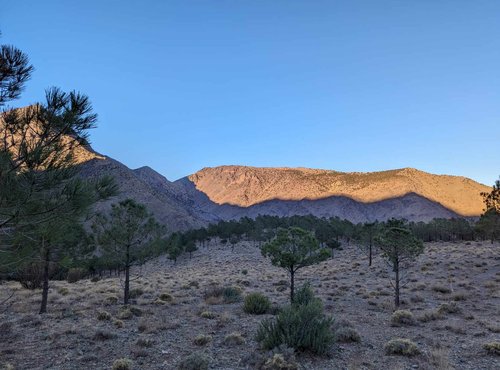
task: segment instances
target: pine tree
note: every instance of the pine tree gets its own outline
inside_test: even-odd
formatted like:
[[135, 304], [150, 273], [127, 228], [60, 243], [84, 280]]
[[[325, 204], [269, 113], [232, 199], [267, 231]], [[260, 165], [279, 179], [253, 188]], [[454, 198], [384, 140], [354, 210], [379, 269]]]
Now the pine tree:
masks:
[[150, 247], [155, 248], [155, 244], [161, 237], [164, 232], [163, 228], [159, 225], [155, 219], [148, 211], [144, 205], [136, 203], [133, 199], [128, 199], [115, 204], [113, 204], [109, 215], [101, 213], [96, 216], [92, 226], [97, 244], [102, 250], [103, 256], [106, 260], [111, 261], [119, 267], [125, 269], [124, 300], [124, 305], [128, 304], [129, 300], [130, 282], [130, 269], [135, 263], [143, 262], [147, 254], [143, 252], [145, 248]]
[[261, 252], [264, 257], [269, 257], [273, 265], [283, 268], [287, 271], [290, 277], [290, 300], [292, 304], [294, 300], [295, 275], [298, 270], [304, 267], [319, 263], [329, 258], [331, 254], [329, 250], [321, 247], [319, 243], [313, 234], [300, 228], [293, 227], [288, 229], [279, 229], [275, 238], [261, 247]]

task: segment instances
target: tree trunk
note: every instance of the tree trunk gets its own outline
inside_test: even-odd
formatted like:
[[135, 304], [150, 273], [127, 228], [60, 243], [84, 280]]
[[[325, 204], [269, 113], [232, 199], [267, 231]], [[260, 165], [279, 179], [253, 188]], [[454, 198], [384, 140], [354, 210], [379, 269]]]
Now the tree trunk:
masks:
[[399, 308], [400, 304], [400, 285], [399, 266], [399, 261], [397, 260], [396, 259], [394, 263], [395, 281], [395, 305], [396, 309]]
[[50, 256], [50, 252], [48, 248], [47, 247], [44, 251], [44, 261], [43, 282], [42, 299], [40, 309], [40, 314], [43, 314], [47, 312], [48, 291], [49, 287], [49, 268]]
[[295, 272], [292, 267], [292, 269], [290, 271], [291, 284], [290, 289], [290, 300], [291, 304], [293, 304], [294, 298], [294, 276]]
[[127, 305], [129, 301], [129, 294], [130, 274], [130, 253], [129, 248], [127, 245], [126, 256], [125, 275], [124, 299], [124, 305]]
[[372, 245], [370, 242], [369, 249], [369, 267], [373, 266], [372, 265]]

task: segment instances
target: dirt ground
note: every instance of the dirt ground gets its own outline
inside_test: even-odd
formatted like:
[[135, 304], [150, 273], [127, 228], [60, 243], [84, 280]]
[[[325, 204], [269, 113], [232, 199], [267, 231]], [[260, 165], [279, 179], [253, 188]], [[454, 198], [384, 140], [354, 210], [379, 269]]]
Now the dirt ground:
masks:
[[[8, 307], [0, 307], [0, 365], [10, 369], [110, 369], [116, 359], [125, 358], [132, 360], [134, 369], [177, 369], [180, 361], [193, 352], [204, 352], [210, 359], [209, 369], [252, 369], [255, 363], [270, 354], [260, 350], [254, 338], [259, 322], [270, 315], [249, 315], [242, 310], [242, 302], [227, 304], [214, 300], [205, 301], [205, 292], [214, 286], [241, 286], [243, 296], [251, 292], [262, 292], [276, 305], [286, 304], [288, 299], [287, 274], [262, 257], [258, 248], [252, 242], [241, 242], [232, 253], [230, 246], [212, 244], [195, 252], [192, 259], [184, 255], [175, 265], [165, 257], [161, 257], [134, 271], [131, 287], [136, 295], [129, 310], [121, 306], [123, 280], [117, 276], [94, 282], [84, 280], [71, 284], [64, 281], [51, 282], [47, 315], [37, 315], [41, 292], [22, 289], [18, 283], [10, 282], [0, 285], [0, 302], [14, 291]], [[414, 320], [410, 325], [392, 326], [393, 294], [389, 279], [390, 271], [380, 256], [375, 256], [373, 267], [368, 268], [366, 255], [354, 245], [345, 246], [331, 260], [298, 271], [298, 284], [309, 280], [317, 295], [324, 301], [325, 312], [342, 325], [351, 325], [359, 334], [360, 342], [336, 343], [325, 358], [298, 353], [294, 358], [301, 369], [500, 369], [500, 357], [484, 349], [484, 344], [500, 340], [500, 244], [473, 243], [426, 243], [426, 250], [408, 271], [407, 283], [402, 292], [403, 308], [412, 312]], [[421, 353], [411, 357], [385, 354], [384, 345], [393, 338], [407, 338], [416, 344]], [[227, 340], [231, 333], [237, 340]]]

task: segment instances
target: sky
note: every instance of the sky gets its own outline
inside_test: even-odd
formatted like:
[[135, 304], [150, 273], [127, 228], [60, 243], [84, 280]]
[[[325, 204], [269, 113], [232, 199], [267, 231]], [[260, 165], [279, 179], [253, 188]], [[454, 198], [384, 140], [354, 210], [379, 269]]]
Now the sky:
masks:
[[26, 52], [36, 69], [21, 98], [13, 105], [22, 106], [43, 100], [46, 87], [57, 86], [65, 90], [77, 90], [89, 96], [99, 117], [99, 126], [90, 135], [94, 149], [133, 168], [149, 165], [172, 181], [206, 167], [229, 164], [258, 166], [305, 167], [350, 171], [375, 171], [407, 167], [413, 167], [432, 173], [466, 176], [491, 186], [500, 173], [500, 1], [471, 0], [344, 0], [173, 0], [159, 1], [94, 0], [78, 1], [0, 0], [0, 43], [12, 44]]

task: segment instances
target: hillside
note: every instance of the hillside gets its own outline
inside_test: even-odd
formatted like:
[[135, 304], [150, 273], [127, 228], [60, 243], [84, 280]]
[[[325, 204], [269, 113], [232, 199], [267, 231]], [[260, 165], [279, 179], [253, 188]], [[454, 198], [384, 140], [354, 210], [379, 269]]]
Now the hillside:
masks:
[[431, 174], [410, 168], [368, 173], [350, 173], [302, 168], [261, 168], [238, 166], [220, 166], [222, 167], [206, 168], [188, 177], [198, 190], [204, 193], [215, 203], [236, 205], [242, 207], [247, 207], [272, 200], [290, 201], [307, 200], [319, 200], [331, 197], [347, 197], [361, 203], [373, 203], [391, 199], [400, 198], [413, 193], [436, 203], [461, 216], [476, 216], [482, 213], [483, 205], [481, 191], [489, 191], [488, 187], [463, 177]]

